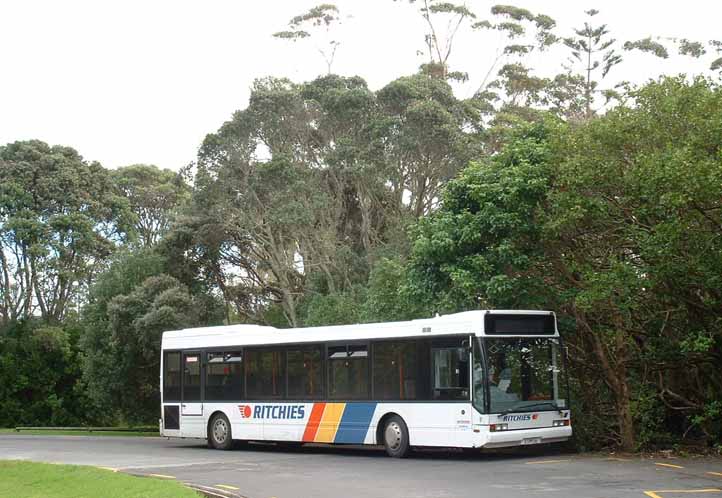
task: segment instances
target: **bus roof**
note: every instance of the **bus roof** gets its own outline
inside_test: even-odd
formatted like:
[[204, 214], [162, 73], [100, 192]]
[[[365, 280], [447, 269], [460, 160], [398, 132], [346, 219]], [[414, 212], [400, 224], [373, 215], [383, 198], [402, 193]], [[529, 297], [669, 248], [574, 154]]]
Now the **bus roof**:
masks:
[[516, 310], [475, 310], [430, 318], [407, 321], [314, 327], [278, 329], [274, 327], [246, 324], [193, 328], [163, 332], [162, 349], [183, 349], [217, 347], [284, 344], [337, 341], [350, 341], [374, 339], [467, 334], [484, 335], [484, 316], [488, 314], [521, 315], [550, 315], [550, 311]]

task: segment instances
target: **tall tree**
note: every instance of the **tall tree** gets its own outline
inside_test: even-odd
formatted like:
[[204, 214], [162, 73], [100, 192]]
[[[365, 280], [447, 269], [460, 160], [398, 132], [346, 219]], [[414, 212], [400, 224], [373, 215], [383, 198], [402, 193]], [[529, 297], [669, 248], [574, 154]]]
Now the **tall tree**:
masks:
[[154, 246], [169, 229], [172, 221], [190, 197], [190, 187], [185, 183], [180, 175], [170, 170], [158, 168], [152, 165], [137, 164], [116, 169], [111, 173], [115, 184], [127, 199], [131, 209], [137, 218], [134, 224], [136, 237], [141, 245], [147, 247]]
[[102, 266], [118, 244], [124, 242], [132, 231], [132, 216], [127, 203], [114, 186], [108, 172], [98, 162], [86, 162], [73, 148], [48, 145], [38, 140], [8, 144], [0, 148], [0, 295], [0, 321], [7, 321], [38, 314], [48, 321], [59, 321], [65, 316], [70, 306], [79, 304], [87, 288], [87, 284]]
[[417, 219], [432, 211], [439, 199], [439, 192], [444, 182], [451, 178], [473, 157], [481, 119], [475, 106], [459, 101], [446, 81], [423, 74], [399, 78], [378, 91], [377, 97], [383, 118], [383, 145], [384, 161], [393, 168], [390, 183], [397, 205], [402, 206], [407, 205], [411, 216]]
[[304, 13], [293, 17], [289, 22], [289, 30], [273, 33], [274, 37], [294, 42], [313, 37], [322, 38], [316, 48], [326, 64], [327, 74], [331, 74], [334, 60], [340, 43], [334, 34], [336, 28], [340, 23], [339, 9], [333, 4], [324, 3], [316, 6]]
[[[600, 12], [594, 8], [584, 12], [590, 19], [585, 22], [583, 27], [574, 29], [576, 37], [563, 38], [563, 42], [571, 51], [570, 63], [574, 65], [581, 65], [584, 78], [584, 96], [587, 120], [593, 113], [595, 96], [598, 91], [599, 82], [607, 76], [611, 69], [622, 61], [622, 57], [617, 52], [614, 46], [616, 40], [610, 37], [608, 28], [605, 24], [594, 26], [591, 20]], [[573, 72], [572, 65], [568, 69]], [[598, 73], [600, 77], [596, 78]]]
[[547, 163], [550, 156], [549, 137], [555, 125], [551, 121], [519, 128], [498, 155], [472, 163], [444, 186], [440, 209], [417, 222], [412, 232], [412, 249], [409, 264], [413, 292], [434, 311], [445, 312], [482, 308], [535, 308], [545, 303], [544, 281], [534, 273], [541, 256], [541, 229], [535, 218], [539, 207], [548, 194], [551, 186], [551, 173]]
[[[722, 226], [720, 142], [720, 123], [713, 117], [722, 99], [720, 88], [701, 78], [689, 84], [681, 78], [662, 80], [633, 93], [634, 107], [621, 107], [579, 129], [572, 129], [556, 151], [552, 161], [557, 164], [555, 193], [550, 197], [545, 226], [558, 294], [570, 296], [563, 309], [575, 319], [583, 348], [593, 352], [606, 382], [614, 396], [621, 446], [632, 450], [636, 444], [634, 400], [651, 390], [663, 409], [692, 413], [702, 417], [708, 404], [722, 391], [722, 385], [712, 366], [720, 353], [719, 323], [722, 319], [722, 295], [719, 291], [722, 263], [719, 233]], [[709, 340], [696, 343], [698, 337], [705, 337]], [[694, 417], [689, 417], [687, 423], [694, 426]]]
[[[466, 79], [466, 74], [449, 70], [449, 63], [455, 39], [461, 27], [474, 19], [476, 15], [464, 4], [435, 0], [418, 0], [420, 5], [419, 12], [425, 24], [424, 40], [428, 62], [422, 65], [422, 71], [433, 76], [445, 79]], [[408, 0], [412, 4], [417, 2], [417, 0]], [[441, 28], [446, 24], [446, 29]]]
[[90, 303], [84, 308], [82, 318], [83, 333], [80, 344], [83, 354], [83, 377], [89, 397], [99, 406], [103, 406], [111, 423], [151, 423], [156, 420], [159, 397], [158, 379], [161, 335], [163, 331], [195, 326], [216, 324], [220, 322], [220, 308], [214, 298], [201, 289], [186, 286], [177, 279], [165, 273], [178, 262], [171, 263], [154, 249], [137, 248], [132, 252], [124, 252], [117, 255], [108, 269], [99, 276], [90, 291]]

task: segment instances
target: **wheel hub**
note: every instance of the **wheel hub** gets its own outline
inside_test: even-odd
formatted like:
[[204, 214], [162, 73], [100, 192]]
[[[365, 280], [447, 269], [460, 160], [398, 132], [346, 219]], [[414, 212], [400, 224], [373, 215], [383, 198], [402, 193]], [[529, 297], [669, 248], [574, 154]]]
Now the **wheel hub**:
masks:
[[394, 422], [390, 422], [387, 426], [385, 430], [385, 441], [387, 445], [390, 449], [395, 450], [399, 448], [401, 444], [402, 438], [402, 433], [401, 428], [398, 423]]
[[219, 419], [215, 421], [213, 428], [213, 435], [216, 442], [221, 444], [224, 443], [227, 437], [228, 431], [227, 425], [223, 419]]

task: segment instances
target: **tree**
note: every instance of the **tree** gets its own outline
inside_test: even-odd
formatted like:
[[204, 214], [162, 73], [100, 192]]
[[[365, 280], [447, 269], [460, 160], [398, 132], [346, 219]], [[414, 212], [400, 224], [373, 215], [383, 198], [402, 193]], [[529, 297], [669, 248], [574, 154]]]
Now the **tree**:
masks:
[[[502, 85], [498, 82], [509, 78], [504, 68], [510, 66], [523, 66], [524, 58], [536, 51], [544, 51], [558, 42], [558, 38], [553, 32], [557, 21], [542, 13], [535, 14], [526, 9], [511, 5], [493, 5], [490, 10], [491, 15], [489, 19], [479, 21], [473, 24], [472, 28], [479, 32], [499, 32], [502, 36], [502, 40], [496, 48], [495, 56], [476, 92], [476, 98], [489, 99], [488, 87], [499, 89]], [[495, 70], [502, 65], [498, 79], [492, 79]], [[490, 94], [502, 99], [504, 95], [497, 95], [493, 90]]]
[[719, 370], [722, 347], [721, 257], [722, 199], [721, 125], [714, 112], [722, 102], [722, 89], [703, 77], [690, 82], [681, 77], [660, 80], [632, 93], [632, 101], [586, 123], [571, 126], [550, 122], [528, 125], [510, 138], [495, 157], [469, 166], [443, 189], [441, 209], [419, 221], [412, 231], [412, 251], [407, 270], [409, 281], [398, 288], [433, 310], [447, 311], [480, 307], [527, 307], [557, 310], [569, 348], [576, 399], [588, 424], [598, 424], [597, 432], [611, 433], [611, 442], [628, 450], [659, 443], [667, 432], [678, 438], [693, 434], [713, 444], [720, 442], [720, 397], [722, 393]]
[[[302, 302], [320, 302], [318, 295], [341, 299], [357, 285], [365, 284], [377, 253], [387, 244], [403, 247], [404, 223], [431, 211], [438, 200], [439, 187], [468, 161], [474, 146], [479, 115], [475, 108], [456, 99], [447, 81], [421, 74], [394, 81], [374, 95], [362, 79], [329, 75], [298, 86], [287, 80], [267, 79], [256, 82], [247, 108], [239, 112], [216, 133], [208, 136], [201, 148], [194, 182], [194, 216], [185, 220], [197, 228], [185, 230], [187, 239], [196, 238], [194, 254], [209, 255], [204, 261], [205, 272], [240, 316], [253, 321], [263, 320], [264, 312], [277, 304], [291, 327], [302, 324]], [[191, 232], [207, 234], [206, 240], [198, 240]]]
[[213, 298], [201, 292], [192, 293], [188, 287], [164, 272], [170, 266], [161, 254], [146, 248], [118, 255], [107, 271], [101, 274], [90, 290], [91, 303], [85, 307], [82, 319], [83, 333], [80, 345], [84, 353], [83, 375], [89, 397], [98, 405], [105, 407], [108, 416], [113, 422], [148, 423], [156, 419], [159, 400], [158, 374], [159, 370], [161, 333], [165, 331], [195, 326], [217, 324], [220, 320], [220, 308]]
[[[401, 209], [406, 203], [410, 214], [415, 220], [431, 212], [438, 201], [438, 196], [443, 183], [454, 176], [473, 156], [477, 146], [479, 115], [475, 107], [456, 99], [449, 84], [441, 79], [419, 74], [414, 76], [399, 78], [378, 91], [377, 98], [383, 116], [382, 129], [384, 162], [392, 166], [390, 182], [395, 202]], [[408, 192], [408, 202], [404, 199]]]
[[[463, 4], [433, 0], [418, 0], [421, 5], [419, 12], [426, 25], [426, 31], [424, 38], [428, 62], [422, 65], [422, 72], [443, 79], [466, 79], [466, 75], [462, 73], [449, 71], [449, 59], [452, 53], [454, 39], [462, 25], [472, 20], [477, 16]], [[442, 24], [448, 24], [445, 33], [440, 29]], [[409, 3], [415, 3], [417, 0], [409, 0]]]
[[81, 331], [75, 320], [67, 320], [63, 326], [49, 326], [36, 319], [26, 319], [14, 322], [0, 328], [0, 403], [3, 408], [0, 412], [0, 427], [33, 426], [73, 426], [102, 421], [102, 412], [92, 405], [84, 389], [81, 379], [81, 361], [77, 343]]
[[45, 321], [62, 321], [71, 305], [79, 306], [88, 283], [118, 245], [126, 240], [132, 231], [132, 215], [125, 200], [115, 188], [107, 171], [98, 163], [85, 161], [73, 148], [48, 145], [37, 140], [9, 144], [0, 148], [0, 295], [0, 324], [39, 313]]
[[311, 37], [313, 35], [307, 30], [312, 30], [317, 32], [316, 37], [320, 35], [324, 37], [324, 41], [317, 48], [325, 62], [327, 67], [327, 74], [331, 74], [332, 68], [336, 53], [340, 43], [332, 34], [333, 28], [340, 24], [339, 10], [334, 4], [320, 4], [299, 15], [293, 17], [289, 23], [289, 30], [277, 32], [273, 34], [274, 37], [294, 42]]
[[117, 169], [111, 173], [114, 183], [126, 198], [136, 218], [134, 225], [136, 235], [141, 245], [146, 247], [155, 246], [168, 231], [172, 222], [189, 198], [190, 194], [190, 188], [177, 173], [166, 169], [162, 170], [152, 165], [137, 164]]
[[548, 137], [554, 125], [550, 123], [530, 125], [520, 129], [498, 155], [473, 163], [445, 185], [440, 208], [417, 223], [412, 232], [412, 246], [409, 269], [414, 292], [440, 313], [482, 308], [533, 308], [545, 303], [544, 282], [533, 272], [540, 259], [540, 227], [535, 221], [536, 211], [548, 193], [551, 183], [548, 161], [550, 152]]
[[613, 395], [616, 417], [619, 422], [618, 439], [624, 449], [634, 449], [640, 430], [633, 403], [648, 393], [668, 414], [686, 413], [686, 424], [718, 439], [719, 431], [711, 428], [720, 416], [709, 410], [722, 391], [717, 368], [722, 340], [719, 334], [722, 304], [720, 286], [722, 243], [718, 235], [722, 226], [720, 142], [720, 123], [713, 117], [722, 102], [722, 90], [703, 78], [687, 84], [681, 77], [653, 83], [633, 93], [634, 107], [622, 106], [581, 128], [571, 129], [555, 148], [551, 162], [559, 166], [554, 173], [556, 185], [545, 210], [545, 238], [555, 293], [568, 297], [560, 308], [575, 319], [581, 351], [592, 351], [603, 378]]
[[495, 56], [476, 92], [477, 96], [487, 98], [485, 91], [498, 65], [504, 62], [522, 58], [535, 50], [543, 50], [556, 42], [557, 38], [552, 32], [556, 22], [551, 18], [543, 14], [534, 14], [528, 10], [510, 5], [492, 5], [489, 19], [477, 20], [477, 15], [464, 4], [435, 0], [409, 0], [409, 4], [420, 3], [418, 11], [424, 21], [425, 29], [424, 40], [428, 62], [421, 65], [421, 73], [443, 79], [466, 81], [469, 75], [464, 71], [451, 71], [449, 66], [455, 39], [464, 27], [480, 32], [488, 31], [502, 34], [502, 41], [498, 43]]
[[[226, 299], [233, 299], [239, 315], [258, 320], [258, 311], [268, 304], [276, 303], [281, 306], [291, 327], [299, 324], [298, 305], [304, 294], [306, 275], [316, 270], [331, 274], [329, 266], [336, 262], [331, 256], [336, 250], [337, 213], [339, 202], [330, 195], [324, 172], [311, 166], [322, 167], [312, 123], [313, 109], [308, 107], [301, 96], [299, 87], [286, 80], [267, 79], [256, 83], [249, 107], [239, 113], [217, 133], [207, 137], [200, 152], [195, 181], [194, 201], [203, 220], [215, 227], [214, 232], [222, 234], [207, 252], [218, 256], [220, 263], [210, 263], [220, 271], [213, 272], [221, 279]], [[258, 159], [261, 148], [268, 159]]]
[[[569, 61], [573, 64], [581, 64], [585, 79], [584, 90], [584, 97], [586, 109], [586, 119], [591, 118], [593, 111], [593, 104], [599, 81], [607, 76], [611, 69], [622, 61], [622, 57], [618, 54], [613, 46], [616, 40], [608, 36], [609, 31], [606, 25], [594, 26], [590, 23], [592, 18], [598, 14], [599, 10], [591, 9], [584, 12], [591, 19], [584, 23], [584, 27], [574, 29], [576, 37], [568, 37], [563, 39], [563, 43], [570, 49], [572, 56]], [[598, 73], [602, 74], [599, 80], [595, 79]]]

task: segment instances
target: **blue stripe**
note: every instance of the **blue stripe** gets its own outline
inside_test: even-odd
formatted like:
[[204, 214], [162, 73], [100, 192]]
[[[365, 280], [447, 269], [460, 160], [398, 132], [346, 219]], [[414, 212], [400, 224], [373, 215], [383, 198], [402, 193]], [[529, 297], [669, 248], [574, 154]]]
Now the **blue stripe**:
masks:
[[336, 443], [356, 444], [363, 443], [369, 428], [377, 403], [347, 403], [340, 423], [334, 441]]

